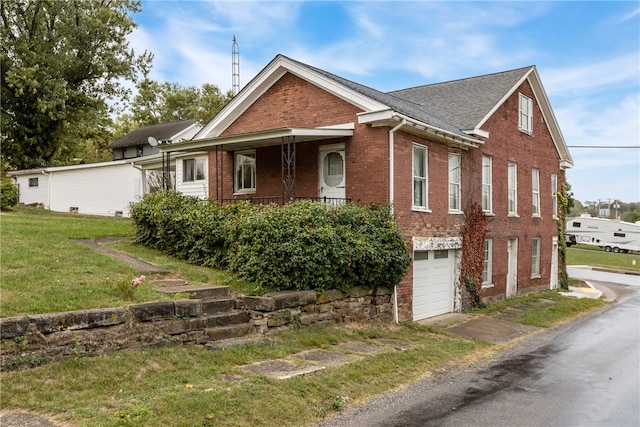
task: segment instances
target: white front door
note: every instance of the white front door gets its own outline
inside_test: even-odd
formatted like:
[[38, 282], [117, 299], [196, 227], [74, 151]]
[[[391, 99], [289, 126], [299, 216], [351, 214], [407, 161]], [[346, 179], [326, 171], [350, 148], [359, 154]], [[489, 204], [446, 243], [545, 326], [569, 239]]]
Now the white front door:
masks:
[[319, 146], [319, 197], [331, 199], [345, 199], [345, 152], [343, 144], [334, 144], [336, 145]]
[[507, 272], [506, 295], [507, 298], [512, 297], [517, 295], [517, 267], [518, 245], [518, 238], [510, 238], [508, 241], [508, 268]]

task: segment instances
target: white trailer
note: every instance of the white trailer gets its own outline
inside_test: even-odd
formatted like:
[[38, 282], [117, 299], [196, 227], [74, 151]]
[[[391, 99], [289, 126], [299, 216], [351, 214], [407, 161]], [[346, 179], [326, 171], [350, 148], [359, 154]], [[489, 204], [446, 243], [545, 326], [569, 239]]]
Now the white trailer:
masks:
[[592, 245], [604, 248], [608, 252], [628, 252], [629, 250], [640, 251], [640, 221], [633, 223], [601, 218], [594, 218], [587, 214], [584, 214], [579, 217], [569, 218], [566, 224], [566, 231], [569, 241], [576, 244], [581, 244]]

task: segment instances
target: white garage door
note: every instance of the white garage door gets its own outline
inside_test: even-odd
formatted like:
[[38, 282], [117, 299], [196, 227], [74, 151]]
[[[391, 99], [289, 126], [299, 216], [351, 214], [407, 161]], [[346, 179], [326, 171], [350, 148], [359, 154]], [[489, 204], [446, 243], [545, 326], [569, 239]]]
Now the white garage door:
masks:
[[435, 316], [453, 311], [454, 268], [455, 250], [437, 250], [435, 251], [420, 251], [414, 253], [413, 278], [413, 320], [415, 321]]

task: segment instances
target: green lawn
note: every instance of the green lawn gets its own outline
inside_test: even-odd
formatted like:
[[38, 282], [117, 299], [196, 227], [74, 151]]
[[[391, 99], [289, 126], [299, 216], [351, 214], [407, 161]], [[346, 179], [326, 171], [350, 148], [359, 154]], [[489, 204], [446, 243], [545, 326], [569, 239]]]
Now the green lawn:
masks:
[[626, 270], [640, 272], [640, 254], [633, 252], [628, 254], [607, 252], [594, 246], [584, 245], [577, 245], [567, 249], [567, 265], [585, 265]]
[[[124, 240], [111, 245], [116, 248], [133, 254], [168, 270], [175, 276], [186, 279], [190, 283], [230, 284], [246, 291], [249, 287], [227, 273], [186, 263], [131, 243], [130, 238], [133, 231], [133, 223], [130, 219], [62, 214], [34, 208], [20, 208], [12, 212], [0, 212], [0, 261], [2, 297], [0, 301], [0, 316], [5, 317], [19, 315], [119, 306], [131, 303], [118, 288], [118, 284], [127, 283], [139, 274], [126, 264], [94, 251], [79, 243], [74, 239], [92, 239], [110, 236], [123, 236]], [[162, 299], [167, 297], [152, 290], [151, 282], [147, 281], [136, 290], [134, 302]]]
[[[407, 324], [361, 324], [316, 326], [292, 329], [274, 336], [272, 343], [213, 352], [194, 345], [117, 352], [89, 358], [73, 357], [30, 369], [0, 372], [1, 389], [0, 410], [20, 410], [52, 415], [59, 421], [86, 426], [302, 426], [350, 406], [446, 368], [488, 357], [504, 347], [448, 335], [437, 326], [427, 327]], [[136, 274], [129, 267], [76, 243], [74, 239], [132, 235], [132, 222], [125, 219], [56, 214], [35, 209], [22, 209], [0, 215], [2, 246], [2, 316], [128, 304], [114, 287], [118, 280], [129, 280]], [[307, 349], [330, 348], [333, 344], [349, 341], [368, 341], [382, 338], [401, 340], [414, 347], [403, 352], [392, 350], [339, 367], [284, 381], [248, 374], [240, 369], [241, 365], [258, 361], [282, 358]], [[478, 313], [493, 316], [514, 305], [523, 315], [520, 322], [543, 327], [552, 326], [604, 305], [601, 300], [580, 300], [564, 297], [554, 292], [546, 292], [500, 302]], [[245, 285], [226, 273], [190, 265], [133, 244], [126, 239], [113, 246], [164, 267], [192, 282], [228, 283], [240, 289]], [[136, 294], [137, 300], [158, 298], [149, 287]]]

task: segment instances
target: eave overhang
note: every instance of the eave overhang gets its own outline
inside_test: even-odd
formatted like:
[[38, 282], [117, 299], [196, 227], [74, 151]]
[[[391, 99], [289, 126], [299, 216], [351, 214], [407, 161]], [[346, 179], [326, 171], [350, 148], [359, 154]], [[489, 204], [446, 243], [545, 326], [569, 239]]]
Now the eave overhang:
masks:
[[391, 109], [386, 109], [377, 111], [358, 113], [358, 124], [367, 124], [373, 127], [393, 127], [404, 121], [404, 123], [399, 130], [411, 134], [439, 142], [454, 147], [463, 149], [476, 148], [483, 144], [483, 141], [469, 136], [460, 135], [428, 124], [399, 113]]
[[284, 142], [288, 141], [296, 143], [352, 137], [354, 132], [354, 128], [353, 123], [343, 127], [319, 128], [283, 128], [210, 138], [206, 138], [162, 146], [160, 146], [160, 151], [165, 152], [178, 151], [182, 152], [205, 151], [213, 151], [217, 149], [224, 151], [236, 151], [278, 145]]

